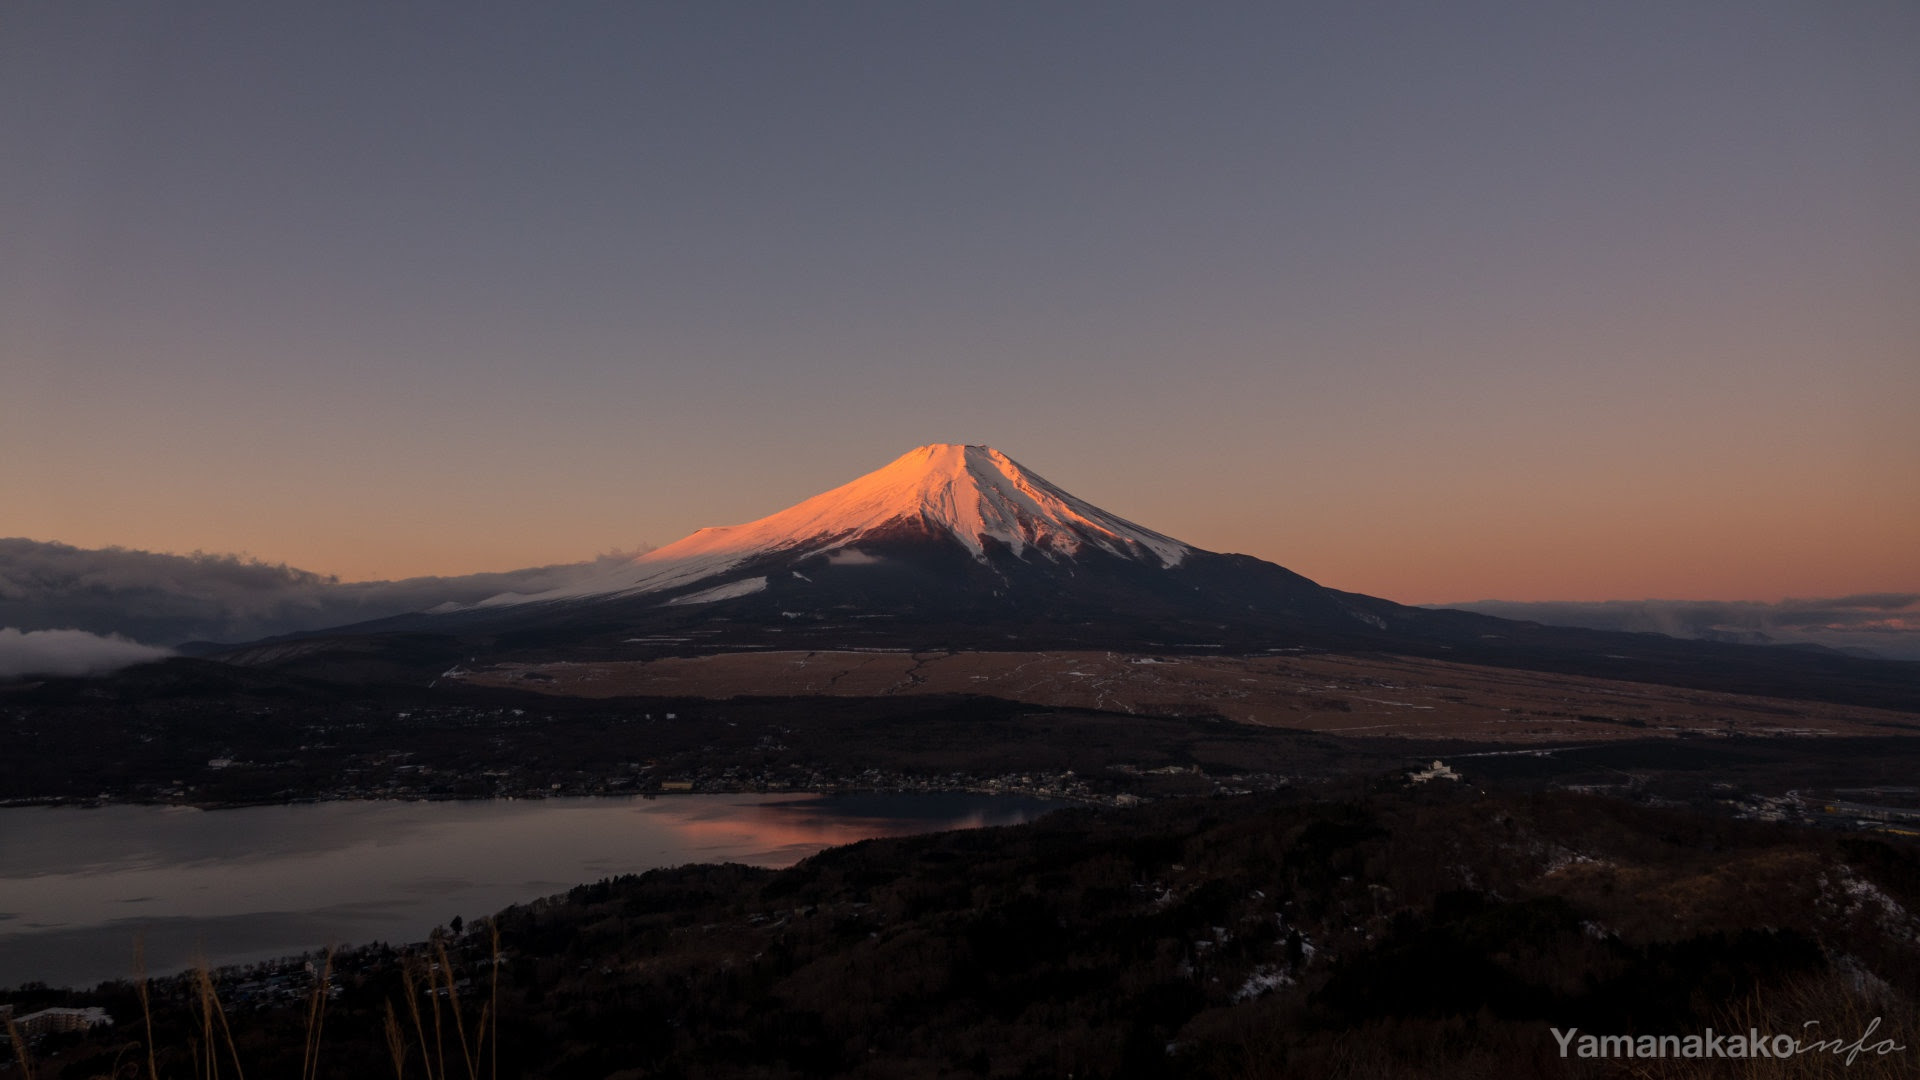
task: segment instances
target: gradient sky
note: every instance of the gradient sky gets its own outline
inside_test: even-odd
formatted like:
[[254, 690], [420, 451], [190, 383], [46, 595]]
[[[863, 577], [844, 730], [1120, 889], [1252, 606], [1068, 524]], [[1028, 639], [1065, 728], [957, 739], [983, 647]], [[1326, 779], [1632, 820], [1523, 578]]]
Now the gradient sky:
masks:
[[566, 562], [762, 516], [934, 441], [990, 443], [1084, 498], [1200, 546], [1267, 557], [1328, 584], [1410, 602], [1667, 597], [1761, 600], [1920, 586], [1920, 9], [1910, 0], [1588, 4], [126, 4], [0, 4], [0, 535], [176, 551], [237, 551], [355, 579]]

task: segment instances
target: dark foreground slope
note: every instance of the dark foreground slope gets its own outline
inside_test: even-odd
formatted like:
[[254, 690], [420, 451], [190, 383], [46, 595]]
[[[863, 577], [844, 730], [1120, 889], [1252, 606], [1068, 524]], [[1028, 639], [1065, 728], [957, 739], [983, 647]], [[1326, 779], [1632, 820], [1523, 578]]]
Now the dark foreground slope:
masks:
[[[1712, 1076], [1749, 1074], [1688, 1061], [1595, 1063], [1560, 1059], [1550, 1027], [1606, 1034], [1699, 1034], [1703, 1028], [1806, 1035], [1805, 1021], [1850, 1042], [1873, 1021], [1906, 1051], [1863, 1055], [1845, 1069], [1831, 1055], [1768, 1063], [1764, 1076], [1912, 1076], [1920, 1050], [1912, 1004], [1920, 994], [1920, 860], [1909, 845], [1700, 817], [1570, 794], [1488, 796], [1452, 786], [1443, 790], [1381, 790], [1328, 801], [1272, 797], [1176, 801], [1128, 811], [1067, 810], [1028, 826], [859, 844], [826, 852], [784, 872], [694, 866], [580, 887], [562, 899], [502, 913], [498, 965], [486, 933], [473, 930], [448, 942], [469, 1041], [483, 1009], [499, 1018], [498, 1075], [556, 1077], [1267, 1077]], [[392, 1075], [383, 1017], [395, 1005], [409, 1072], [418, 1076], [431, 1019], [414, 1034], [402, 971], [427, 981], [427, 953], [376, 949], [341, 957], [339, 991], [326, 1016], [319, 1076]], [[298, 1007], [239, 1008], [234, 1041], [250, 1075], [292, 1075], [304, 1041]], [[201, 1026], [177, 982], [159, 987], [155, 1034], [162, 1075], [186, 1075]], [[72, 1077], [104, 1072], [140, 1031], [124, 1029], [64, 1051]], [[445, 992], [441, 1057], [464, 1075]], [[139, 1015], [129, 990], [108, 990], [109, 1006]], [[491, 1042], [477, 1056], [481, 1076], [490, 1072]], [[415, 985], [423, 1015], [436, 1007]]]

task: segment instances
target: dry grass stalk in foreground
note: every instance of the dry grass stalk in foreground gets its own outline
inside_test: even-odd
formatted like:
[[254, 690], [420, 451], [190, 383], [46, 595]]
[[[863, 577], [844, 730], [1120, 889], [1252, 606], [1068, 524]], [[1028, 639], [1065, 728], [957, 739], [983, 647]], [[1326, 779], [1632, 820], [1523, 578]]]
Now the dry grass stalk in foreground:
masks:
[[198, 1002], [202, 1013], [203, 1029], [206, 1051], [207, 1080], [217, 1080], [219, 1073], [217, 1052], [213, 1042], [214, 1019], [218, 1020], [219, 1028], [237, 1077], [244, 1080], [244, 1070], [241, 1064], [223, 1003], [219, 999], [210, 971], [203, 960], [194, 970], [195, 983], [198, 991]]
[[[402, 966], [401, 975], [408, 1013], [413, 1024], [427, 1080], [447, 1080], [449, 1057], [444, 1047], [445, 1024], [442, 1015], [441, 999], [444, 994], [467, 1080], [479, 1080], [481, 1059], [490, 1029], [492, 1033], [490, 1076], [498, 1078], [498, 1005], [500, 942], [497, 926], [490, 923], [491, 965], [490, 1000], [482, 1006], [471, 1041], [465, 1028], [464, 1012], [450, 956], [443, 940], [436, 938], [425, 971], [425, 987], [432, 1012], [433, 1037], [429, 1043], [425, 1021], [417, 1000], [423, 988], [417, 980], [416, 965], [410, 961]], [[396, 1080], [405, 1080], [405, 1065], [411, 1054], [397, 1011], [390, 1000], [386, 1006], [385, 1034]]]
[[24, 1080], [34, 1080], [34, 1071], [30, 1054], [27, 1049], [25, 1040], [10, 1015], [5, 1018], [5, 1026], [10, 1045], [16, 1058], [20, 1063]]
[[385, 1032], [389, 1053], [397, 1078], [404, 1078], [404, 1065], [407, 1054], [407, 1048], [404, 1036], [392, 1002], [389, 998], [385, 1004]]
[[333, 961], [333, 951], [329, 949], [322, 969], [311, 996], [307, 1021], [301, 1080], [315, 1080], [318, 1074], [320, 1041], [324, 1025], [327, 991], [330, 984]]
[[144, 962], [144, 938], [136, 939], [134, 973], [136, 990], [141, 1007], [145, 1026], [145, 1043], [149, 1080], [159, 1080], [155, 1053], [149, 983]]

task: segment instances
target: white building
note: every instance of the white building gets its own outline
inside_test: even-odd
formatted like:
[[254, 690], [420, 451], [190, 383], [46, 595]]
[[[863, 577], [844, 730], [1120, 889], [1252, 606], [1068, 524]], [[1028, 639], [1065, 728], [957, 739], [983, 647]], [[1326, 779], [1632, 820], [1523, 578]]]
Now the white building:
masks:
[[1423, 783], [1429, 780], [1440, 778], [1456, 781], [1462, 779], [1457, 773], [1437, 758], [1429, 768], [1416, 771], [1410, 774], [1409, 779], [1411, 783]]
[[81, 1008], [53, 1007], [19, 1017], [12, 1022], [23, 1038], [35, 1038], [47, 1034], [82, 1030], [101, 1025], [112, 1025], [113, 1021], [104, 1008], [96, 1007]]

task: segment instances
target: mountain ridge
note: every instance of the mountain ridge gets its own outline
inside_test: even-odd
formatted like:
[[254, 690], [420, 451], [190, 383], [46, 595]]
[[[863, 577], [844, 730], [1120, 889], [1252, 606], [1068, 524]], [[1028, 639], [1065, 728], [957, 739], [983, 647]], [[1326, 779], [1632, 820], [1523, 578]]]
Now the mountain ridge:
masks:
[[1322, 651], [1404, 655], [1521, 669], [1920, 711], [1920, 666], [1790, 649], [1549, 626], [1462, 611], [1414, 608], [1377, 597], [1330, 589], [1271, 561], [1196, 548], [1083, 501], [990, 447], [929, 443], [870, 473], [754, 522], [701, 531], [654, 552], [561, 571], [545, 588], [498, 591], [469, 601], [252, 640], [251, 644], [190, 643], [182, 652], [330, 680], [425, 687], [452, 665], [695, 656], [742, 650], [1018, 651], [1094, 649], [1133, 654], [1248, 655]]

